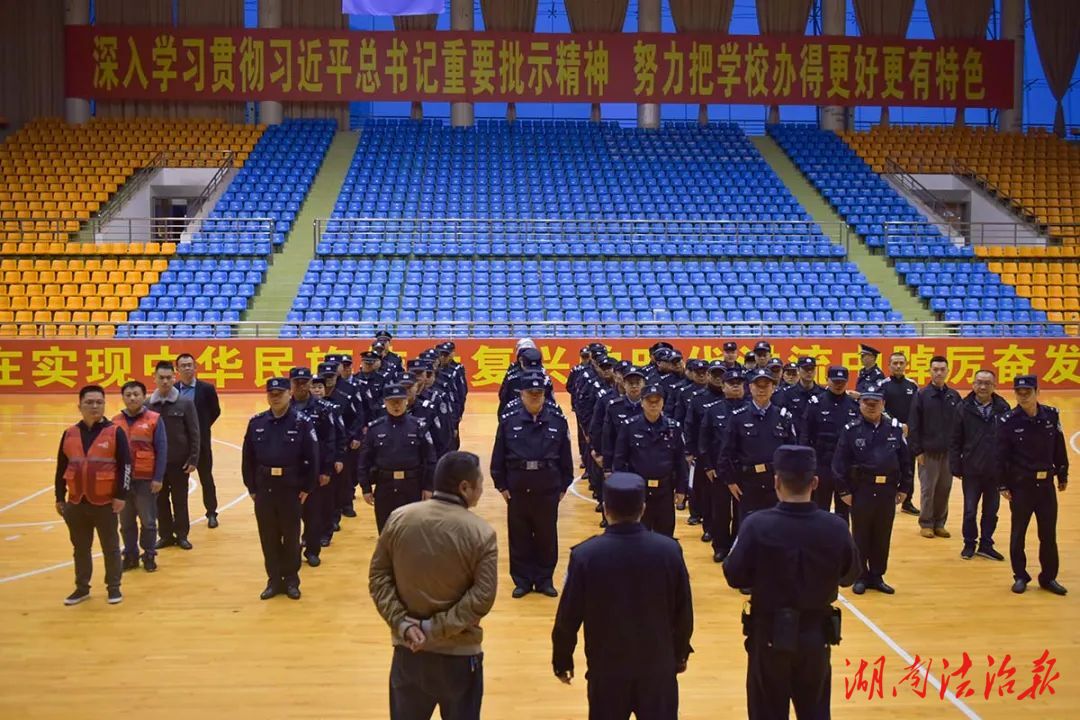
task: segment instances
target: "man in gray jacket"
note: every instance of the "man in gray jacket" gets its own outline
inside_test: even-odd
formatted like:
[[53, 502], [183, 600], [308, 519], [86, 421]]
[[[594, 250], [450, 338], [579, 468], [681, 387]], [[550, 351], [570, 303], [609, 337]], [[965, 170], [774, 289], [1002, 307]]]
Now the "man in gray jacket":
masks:
[[498, 570], [496, 534], [491, 525], [472, 512], [484, 489], [478, 456], [457, 450], [443, 456], [436, 466], [432, 499], [406, 505], [392, 512], [379, 537], [370, 565], [369, 590], [377, 609], [391, 629], [394, 652], [390, 675], [390, 719], [395, 720], [428, 720], [438, 705], [444, 720], [479, 720], [483, 688], [481, 621], [492, 608], [496, 594]]
[[162, 490], [157, 494], [159, 539], [157, 549], [176, 545], [185, 550], [193, 549], [189, 539], [190, 523], [188, 504], [188, 476], [196, 469], [200, 451], [200, 432], [196, 408], [190, 398], [182, 397], [175, 387], [176, 375], [174, 365], [168, 361], [160, 361], [155, 368], [154, 380], [156, 389], [147, 402], [147, 407], [160, 414], [165, 427], [167, 443], [167, 457]]

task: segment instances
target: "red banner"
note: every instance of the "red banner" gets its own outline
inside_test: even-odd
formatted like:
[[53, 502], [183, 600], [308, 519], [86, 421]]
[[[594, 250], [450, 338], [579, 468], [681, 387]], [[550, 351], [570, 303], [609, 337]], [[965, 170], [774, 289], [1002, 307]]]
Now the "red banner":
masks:
[[329, 101], [378, 100], [673, 103], [908, 106], [1012, 108], [1013, 53], [1011, 41], [921, 40], [845, 37], [666, 34], [656, 33], [580, 34], [457, 32], [368, 32], [284, 29], [190, 28], [119, 26], [66, 26], [66, 96], [82, 98], [214, 101], [226, 100]]
[[[114, 390], [131, 378], [148, 381], [158, 360], [172, 360], [183, 351], [197, 358], [199, 376], [226, 392], [252, 392], [262, 390], [267, 378], [286, 375], [292, 366], [315, 367], [327, 353], [350, 353], [355, 357], [370, 346], [369, 340], [287, 340], [265, 339], [126, 341], [13, 340], [0, 341], [0, 393], [71, 392], [86, 384], [99, 384]], [[950, 384], [968, 388], [977, 369], [994, 369], [1003, 385], [1022, 373], [1038, 375], [1041, 389], [1080, 390], [1080, 346], [1075, 339], [1010, 338], [1006, 339], [912, 338], [906, 339], [873, 339], [874, 346], [883, 351], [882, 366], [892, 351], [904, 352], [909, 358], [908, 376], [921, 385], [929, 381], [930, 357], [941, 354], [950, 360]], [[457, 339], [456, 357], [465, 365], [471, 390], [496, 391], [513, 356], [515, 339]], [[774, 353], [786, 361], [808, 354], [817, 359], [819, 379], [823, 381], [826, 366], [838, 363], [856, 371], [859, 366], [858, 340], [842, 338], [798, 338], [773, 341]], [[579, 349], [592, 340], [576, 339], [538, 339], [546, 367], [561, 390], [569, 370], [578, 362]], [[608, 341], [613, 356], [644, 365], [652, 339], [617, 339]], [[722, 356], [722, 339], [685, 339], [674, 341], [687, 358], [714, 359]], [[431, 339], [394, 341], [393, 350], [406, 358], [432, 346]], [[752, 349], [753, 341], [740, 341], [740, 354]]]

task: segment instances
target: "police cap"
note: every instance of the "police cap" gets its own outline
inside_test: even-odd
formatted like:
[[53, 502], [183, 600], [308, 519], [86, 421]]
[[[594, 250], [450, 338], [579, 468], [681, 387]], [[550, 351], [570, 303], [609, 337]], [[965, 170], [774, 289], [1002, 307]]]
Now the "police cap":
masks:
[[872, 386], [860, 394], [860, 401], [865, 400], [877, 400], [882, 401], [884, 398], [883, 394], [878, 386]]
[[392, 340], [392, 335], [387, 329], [383, 328], [378, 330], [374, 333], [374, 337], [377, 341], [381, 339], [387, 341]]
[[1034, 390], [1038, 389], [1038, 380], [1036, 375], [1021, 375], [1015, 377], [1013, 383], [1014, 389], [1030, 389]]
[[670, 362], [674, 363], [678, 363], [683, 360], [683, 356], [680, 350], [671, 350], [671, 358]]
[[816, 361], [813, 357], [809, 356], [802, 356], [798, 358], [796, 363], [797, 367], [803, 369], [812, 369], [816, 368]]
[[763, 379], [775, 384], [776, 380], [768, 370], [764, 368], [756, 368], [758, 369], [751, 370], [746, 377], [747, 382], [753, 383]]
[[663, 390], [660, 385], [655, 385], [655, 384], [645, 387], [642, 393], [642, 397], [646, 397], [650, 396], [657, 395], [663, 396]]
[[865, 355], [867, 354], [875, 356], [875, 357], [880, 355], [881, 351], [875, 348], [865, 344], [860, 344], [860, 354]]
[[634, 377], [644, 379], [645, 375], [643, 371], [637, 367], [631, 366], [623, 372], [624, 381]]
[[602, 356], [597, 360], [598, 366], [602, 368], [614, 368], [615, 360], [606, 354]]
[[702, 359], [692, 359], [686, 362], [687, 369], [692, 372], [702, 372], [708, 369], [708, 362]]
[[747, 363], [751, 363], [756, 362], [756, 357], [754, 351], [750, 351], [745, 354], [744, 358]]
[[627, 360], [620, 360], [615, 366], [615, 372], [625, 376], [626, 371], [633, 367], [631, 361]]
[[653, 355], [657, 362], [673, 362], [674, 352], [670, 347], [662, 347], [657, 349]]
[[654, 355], [659, 349], [664, 348], [669, 349], [673, 349], [673, 346], [669, 342], [663, 341], [659, 341], [652, 345], [649, 349], [650, 353]]
[[847, 381], [849, 378], [849, 371], [846, 367], [833, 365], [835, 366], [830, 366], [827, 372], [827, 376], [830, 381], [836, 381], [840, 380]]
[[380, 359], [379, 354], [372, 350], [368, 350], [370, 351], [365, 351], [360, 354], [362, 362], [374, 362]]
[[728, 341], [723, 343], [723, 350], [726, 352], [730, 352], [737, 351], [738, 347], [737, 343], [733, 341]]
[[341, 354], [339, 357], [339, 362], [344, 365], [351, 366], [353, 363], [353, 359], [351, 354]]
[[518, 358], [523, 367], [528, 367], [533, 368], [540, 367], [542, 363], [542, 353], [536, 347], [525, 347], [518, 353]]
[[414, 358], [407, 361], [406, 368], [409, 372], [426, 372], [431, 370], [433, 368], [429, 360], [417, 357], [419, 358]]
[[816, 468], [816, 454], [814, 449], [810, 447], [791, 445], [782, 445], [775, 450], [773, 460], [774, 470], [779, 474], [787, 474], [804, 476], [813, 473]]
[[785, 373], [790, 372], [795, 372], [800, 368], [797, 364], [793, 362], [789, 362], [783, 366], [783, 370]]
[[290, 382], [288, 378], [280, 377], [268, 379], [266, 383], [266, 392], [288, 391], [290, 388]]
[[546, 387], [546, 376], [541, 372], [526, 372], [521, 375], [518, 381], [518, 390], [521, 392], [536, 390], [544, 390]]
[[289, 372], [289, 379], [302, 380], [308, 380], [312, 379], [312, 374], [310, 368], [304, 367], [294, 367]]
[[771, 345], [769, 342], [763, 340], [756, 343], [754, 349], [754, 353], [771, 353], [772, 350]]
[[636, 474], [624, 472], [614, 472], [604, 482], [604, 503], [606, 508], [614, 514], [621, 516], [629, 516], [639, 513], [645, 502], [646, 484], [644, 479]]
[[767, 368], [774, 368], [778, 367], [782, 368], [784, 364], [782, 360], [778, 357], [773, 357], [769, 359], [766, 365]]
[[726, 369], [723, 378], [723, 383], [731, 383], [740, 384], [744, 381], [745, 377], [744, 373], [737, 368]]
[[336, 376], [336, 365], [333, 363], [325, 362], [318, 365], [317, 372], [321, 377], [329, 377]]
[[403, 399], [408, 397], [408, 390], [406, 386], [398, 383], [388, 385], [384, 388], [383, 395], [384, 399]]

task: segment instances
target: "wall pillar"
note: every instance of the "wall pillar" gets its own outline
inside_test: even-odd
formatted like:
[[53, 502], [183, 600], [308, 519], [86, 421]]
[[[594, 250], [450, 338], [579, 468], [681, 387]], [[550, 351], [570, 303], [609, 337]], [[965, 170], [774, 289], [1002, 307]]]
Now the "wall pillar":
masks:
[[[64, 26], [88, 25], [90, 20], [90, 5], [89, 0], [65, 0], [64, 7]], [[66, 97], [64, 101], [65, 119], [68, 123], [77, 124], [85, 123], [90, 120], [90, 100], [85, 98]]]
[[[282, 0], [258, 0], [258, 27], [270, 29], [280, 28], [282, 24]], [[258, 103], [258, 114], [259, 122], [268, 125], [275, 125], [283, 123], [283, 106], [281, 102], [265, 100]]]
[[[451, 29], [458, 31], [474, 31], [474, 5], [472, 0], [451, 0]], [[472, 103], [466, 102], [453, 102], [451, 106], [451, 127], [471, 127], [475, 124], [474, 107]]]

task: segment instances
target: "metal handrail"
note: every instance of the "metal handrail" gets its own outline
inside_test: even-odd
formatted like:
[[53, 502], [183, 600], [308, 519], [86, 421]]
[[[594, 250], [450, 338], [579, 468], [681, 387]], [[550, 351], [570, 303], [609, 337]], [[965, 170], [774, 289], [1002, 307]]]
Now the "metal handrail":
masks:
[[159, 170], [164, 167], [166, 152], [161, 150], [148, 163], [134, 172], [123, 184], [119, 189], [91, 221], [100, 224], [108, 222], [123, 206], [130, 198], [149, 182], [151, 177]]
[[[672, 326], [705, 324], [723, 326], [725, 336], [746, 337], [765, 337], [778, 335], [772, 327], [780, 325], [805, 329], [812, 326], [841, 327], [846, 331], [841, 337], [886, 337], [904, 327], [914, 328], [916, 337], [962, 337], [962, 329], [979, 327], [1010, 328], [1047, 328], [1078, 325], [1076, 323], [976, 321], [891, 321], [881, 322], [859, 321], [832, 322], [782, 321], [680, 321], [665, 318], [649, 321], [531, 321], [311, 322], [265, 321], [167, 323], [147, 322], [13, 322], [0, 325], [0, 339], [33, 339], [43, 337], [101, 338], [97, 328], [114, 328], [123, 325], [136, 330], [123, 339], [195, 338], [191, 333], [175, 334], [177, 326], [208, 328], [212, 331], [198, 337], [209, 338], [218, 327], [239, 330], [244, 337], [279, 338], [282, 325], [303, 329], [336, 328], [338, 338], [364, 338], [373, 336], [375, 328], [385, 328], [399, 337], [505, 337], [507, 333], [496, 333], [494, 327], [508, 327], [510, 335], [530, 334], [539, 337], [649, 337], [648, 331], [618, 335], [602, 332], [601, 328], [617, 326], [624, 332], [626, 328], [671, 334]], [[874, 328], [873, 334], [850, 334], [852, 328]], [[1035, 337], [1031, 332], [1018, 335], [995, 333], [994, 337]], [[402, 328], [427, 330], [424, 335], [401, 333]], [[799, 337], [838, 337], [830, 334], [809, 335], [802, 333]], [[474, 327], [492, 334], [486, 335], [469, 332]], [[139, 334], [138, 328], [151, 328], [151, 333]], [[545, 334], [543, 328], [565, 331]], [[167, 325], [168, 329], [161, 335], [160, 328]], [[60, 335], [60, 328], [68, 329], [64, 335]], [[317, 334], [318, 339], [331, 336]]]
[[994, 196], [1000, 203], [1006, 206], [1013, 215], [1030, 226], [1034, 230], [1039, 233], [1046, 233], [1048, 226], [1039, 222], [1037, 217], [1018, 202], [1004, 192], [989, 178], [966, 165], [957, 159], [952, 159], [951, 168], [953, 174], [971, 181]]
[[235, 162], [235, 153], [231, 151], [226, 151], [215, 173], [209, 182], [200, 194], [193, 202], [189, 203], [187, 210], [187, 217], [192, 218], [196, 216], [205, 204], [217, 189], [229, 171], [233, 169]]
[[[953, 242], [962, 239], [965, 246], [1004, 245], [1049, 248], [1047, 243], [1041, 240], [1031, 241], [1031, 237], [1038, 237], [1038, 233], [1021, 234], [1021, 225], [1014, 222], [964, 222], [957, 221], [947, 224], [951, 231], [948, 237]], [[887, 221], [882, 224], [884, 237], [888, 243], [888, 237], [907, 237], [912, 233], [900, 232], [900, 228], [937, 228], [946, 223], [935, 223], [931, 221]], [[1068, 223], [1061, 226], [1080, 228], [1080, 223]]]
[[960, 216], [953, 210], [939, 197], [921, 183], [897, 161], [892, 158], [885, 158], [885, 172], [893, 176], [899, 184], [910, 192], [924, 204], [947, 225], [951, 226], [955, 223], [961, 222]]
[[318, 218], [313, 223], [313, 243], [316, 254], [320, 254], [320, 244], [324, 241], [375, 242], [408, 241], [416, 252], [423, 252], [433, 242], [451, 242], [464, 240], [503, 242], [511, 237], [524, 243], [553, 243], [623, 241], [674, 241], [704, 246], [700, 255], [713, 255], [722, 247], [732, 242], [750, 241], [767, 242], [819, 236], [828, 240], [832, 229], [846, 252], [850, 250], [850, 231], [846, 223], [825, 224], [809, 221], [687, 220], [668, 218], [647, 218], [629, 219], [607, 218], [558, 219], [544, 218], [398, 218], [353, 217], [349, 218]]

